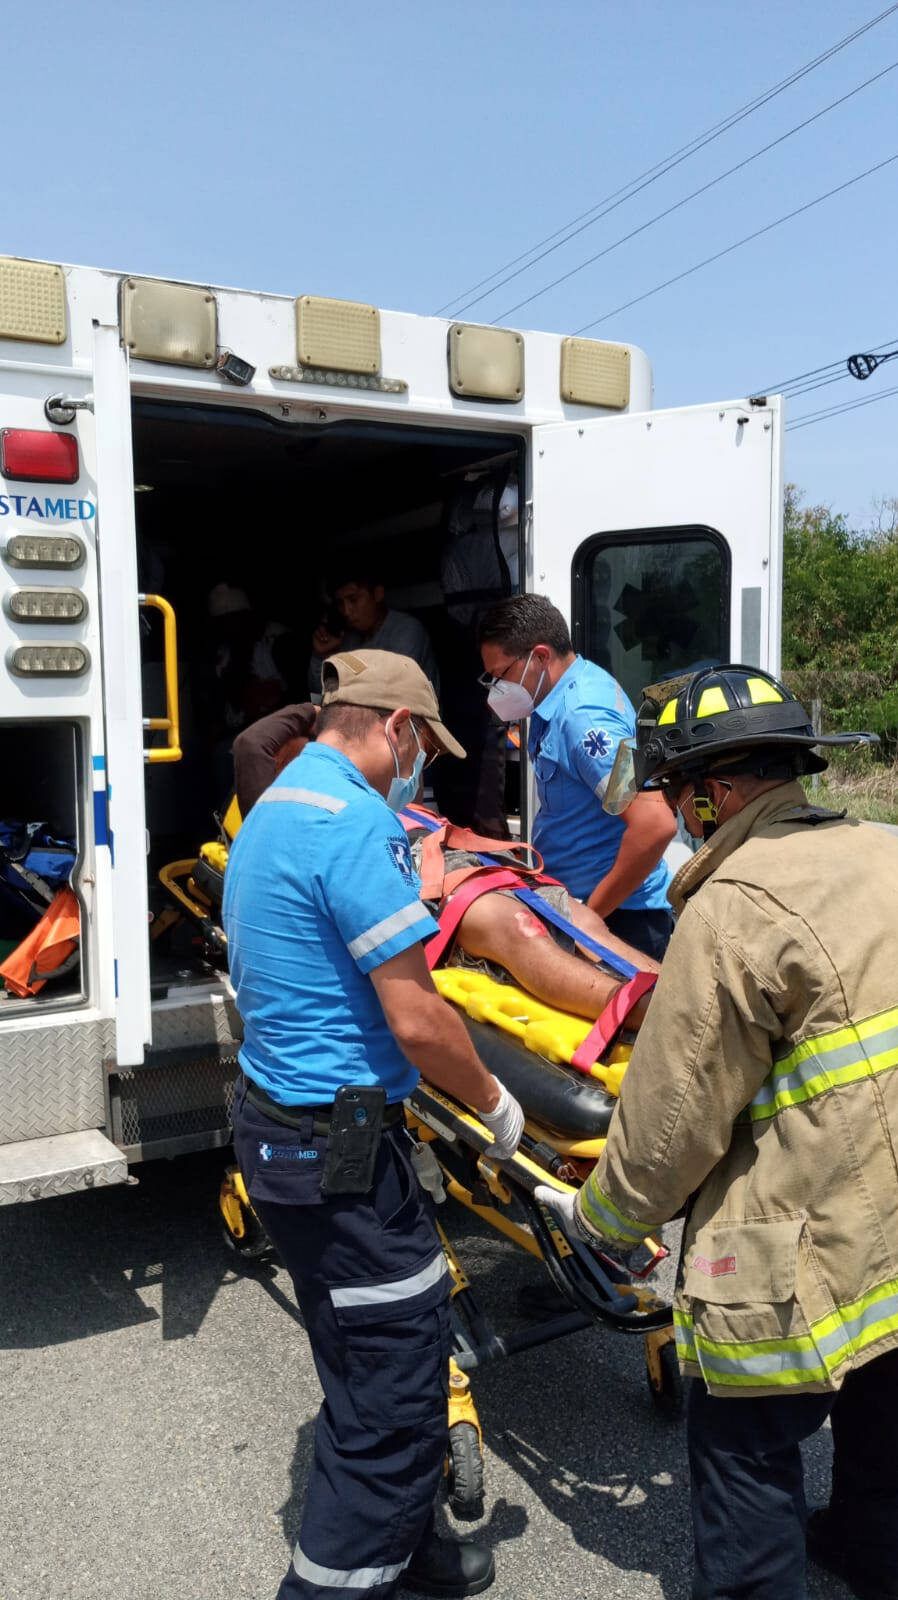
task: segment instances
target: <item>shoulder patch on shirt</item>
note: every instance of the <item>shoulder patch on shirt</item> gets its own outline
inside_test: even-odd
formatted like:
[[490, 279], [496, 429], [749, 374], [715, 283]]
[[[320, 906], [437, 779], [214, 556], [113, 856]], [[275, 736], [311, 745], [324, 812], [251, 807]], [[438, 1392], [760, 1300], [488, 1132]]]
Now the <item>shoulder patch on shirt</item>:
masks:
[[415, 880], [410, 847], [406, 838], [390, 838], [385, 842], [388, 852], [394, 864], [400, 872], [405, 880], [411, 884]]
[[599, 728], [592, 728], [587, 731], [582, 740], [582, 744], [588, 756], [592, 759], [604, 758], [608, 756], [612, 748], [613, 740], [611, 736], [606, 730]]

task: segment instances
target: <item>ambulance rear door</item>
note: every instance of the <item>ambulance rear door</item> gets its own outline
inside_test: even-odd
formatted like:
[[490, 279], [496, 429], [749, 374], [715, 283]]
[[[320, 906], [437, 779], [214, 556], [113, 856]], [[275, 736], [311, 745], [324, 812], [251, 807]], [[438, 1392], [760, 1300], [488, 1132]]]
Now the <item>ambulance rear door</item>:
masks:
[[711, 661], [736, 660], [777, 672], [780, 652], [782, 509], [780, 404], [769, 400], [761, 404], [739, 401], [539, 426], [533, 430], [530, 585], [549, 595], [570, 618], [575, 648], [610, 671], [637, 703], [644, 685]]
[[114, 1000], [118, 1067], [140, 1064], [152, 1035], [148, 931], [147, 855], [144, 779], [144, 740], [129, 369], [117, 326], [95, 325], [93, 332], [93, 416], [81, 413], [86, 445], [91, 433], [96, 480], [98, 565], [102, 647], [106, 774], [109, 804]]

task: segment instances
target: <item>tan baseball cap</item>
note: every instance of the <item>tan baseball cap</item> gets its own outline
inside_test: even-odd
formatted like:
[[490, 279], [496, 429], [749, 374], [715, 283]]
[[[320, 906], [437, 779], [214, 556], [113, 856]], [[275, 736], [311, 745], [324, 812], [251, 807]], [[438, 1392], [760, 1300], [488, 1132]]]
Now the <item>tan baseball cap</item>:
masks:
[[339, 703], [389, 711], [405, 708], [425, 722], [434, 740], [442, 752], [464, 759], [467, 753], [441, 721], [438, 701], [431, 683], [419, 665], [409, 657], [392, 652], [377, 650], [360, 650], [339, 653], [327, 658], [322, 665], [322, 707]]

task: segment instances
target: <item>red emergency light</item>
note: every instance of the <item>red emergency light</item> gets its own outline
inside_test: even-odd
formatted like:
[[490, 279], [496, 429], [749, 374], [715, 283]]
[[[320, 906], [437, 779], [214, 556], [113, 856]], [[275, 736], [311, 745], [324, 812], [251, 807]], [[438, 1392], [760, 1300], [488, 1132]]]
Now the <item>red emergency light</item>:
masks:
[[0, 430], [0, 473], [8, 479], [69, 484], [75, 483], [79, 476], [79, 456], [77, 440], [74, 436], [57, 432], [8, 428]]

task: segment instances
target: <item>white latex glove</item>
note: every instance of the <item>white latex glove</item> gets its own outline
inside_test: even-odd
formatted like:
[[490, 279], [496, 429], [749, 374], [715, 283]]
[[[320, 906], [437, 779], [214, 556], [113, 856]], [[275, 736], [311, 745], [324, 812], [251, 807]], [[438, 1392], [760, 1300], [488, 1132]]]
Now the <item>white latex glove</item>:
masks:
[[593, 1236], [587, 1234], [579, 1225], [575, 1205], [577, 1196], [575, 1190], [563, 1191], [547, 1185], [537, 1185], [534, 1190], [534, 1198], [551, 1212], [565, 1237], [582, 1242], [597, 1243]]
[[[622, 1247], [619, 1242], [605, 1240], [593, 1233], [581, 1221], [576, 1206], [577, 1193], [573, 1191], [564, 1192], [547, 1185], [537, 1185], [534, 1190], [534, 1198], [551, 1212], [564, 1235], [571, 1240], [583, 1242], [631, 1275], [641, 1277], [652, 1270], [652, 1256], [645, 1245], [636, 1245], [630, 1248]], [[662, 1251], [654, 1260], [660, 1261], [668, 1252]]]
[[502, 1084], [499, 1084], [500, 1097], [497, 1105], [492, 1112], [479, 1112], [480, 1119], [494, 1136], [494, 1145], [485, 1153], [500, 1160], [506, 1160], [516, 1152], [524, 1127], [524, 1114], [520, 1105]]

